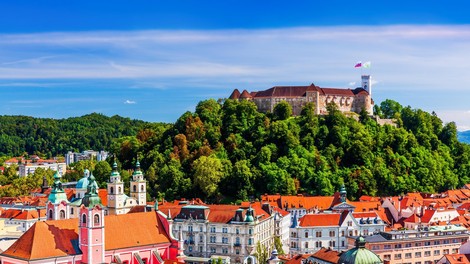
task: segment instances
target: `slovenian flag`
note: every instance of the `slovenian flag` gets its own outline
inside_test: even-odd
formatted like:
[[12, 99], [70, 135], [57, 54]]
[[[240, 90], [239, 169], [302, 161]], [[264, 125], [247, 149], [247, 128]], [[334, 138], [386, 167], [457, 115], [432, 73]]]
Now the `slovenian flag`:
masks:
[[361, 68], [362, 66], [362, 62], [360, 61], [356, 63], [354, 67], [357, 68]]

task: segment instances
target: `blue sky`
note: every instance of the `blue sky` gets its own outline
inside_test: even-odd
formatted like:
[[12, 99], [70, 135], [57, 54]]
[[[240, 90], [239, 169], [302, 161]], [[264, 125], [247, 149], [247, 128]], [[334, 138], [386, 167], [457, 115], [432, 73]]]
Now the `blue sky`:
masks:
[[[436, 112], [445, 122], [456, 121], [459, 130], [470, 130], [470, 74], [470, 18], [466, 12], [468, 4], [463, 1], [407, 1], [297, 1], [293, 4], [281, 1], [16, 1], [2, 2], [0, 10], [0, 115], [28, 115], [40, 117], [63, 118], [96, 112], [151, 121], [173, 122], [185, 111], [193, 111], [198, 102], [205, 99], [227, 97], [233, 89], [262, 90], [278, 85], [307, 85], [313, 82], [322, 87], [354, 88], [359, 84], [361, 74], [372, 74], [374, 83], [372, 96], [377, 104], [388, 98], [412, 107]], [[354, 64], [360, 60], [373, 62], [370, 70], [353, 68]]]

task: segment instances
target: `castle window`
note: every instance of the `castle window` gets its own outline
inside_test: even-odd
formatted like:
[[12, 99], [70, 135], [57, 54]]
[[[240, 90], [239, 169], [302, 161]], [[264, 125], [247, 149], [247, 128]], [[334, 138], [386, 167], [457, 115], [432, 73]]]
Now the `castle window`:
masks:
[[100, 224], [100, 218], [98, 214], [95, 214], [94, 217], [94, 224]]
[[51, 210], [49, 210], [49, 219], [52, 219], [53, 217], [53, 211]]
[[65, 219], [65, 211], [64, 210], [60, 210], [60, 219]]
[[136, 192], [137, 191], [136, 188], [138, 186], [134, 185], [133, 187], [133, 191]]
[[112, 187], [110, 187], [110, 194], [113, 194], [114, 190], [114, 188]]
[[86, 214], [83, 214], [82, 217], [82, 223], [85, 224], [86, 224], [87, 220], [86, 219]]

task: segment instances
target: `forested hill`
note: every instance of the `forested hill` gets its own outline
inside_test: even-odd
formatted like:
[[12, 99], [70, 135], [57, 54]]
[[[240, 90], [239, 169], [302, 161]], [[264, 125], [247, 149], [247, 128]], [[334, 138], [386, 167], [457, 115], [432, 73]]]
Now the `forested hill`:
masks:
[[459, 141], [470, 144], [470, 130], [466, 130], [468, 131], [464, 131], [458, 132], [458, 137]]
[[120, 140], [121, 150], [116, 150], [124, 168], [133, 168], [128, 159], [138, 154], [153, 196], [163, 196], [169, 200], [181, 197], [198, 197], [210, 200], [255, 198], [264, 193], [331, 195], [345, 182], [350, 199], [354, 199], [362, 195], [396, 195], [414, 191], [436, 192], [459, 187], [470, 181], [470, 146], [457, 141], [457, 131], [454, 123], [445, 124], [434, 114], [409, 107], [403, 107], [395, 101], [387, 100], [376, 106], [374, 111], [383, 118], [395, 118], [397, 127], [379, 125], [364, 113], [353, 118], [345, 116], [332, 105], [328, 106], [329, 114], [322, 116], [314, 115], [314, 105], [310, 104], [305, 107], [300, 116], [292, 117], [289, 105], [284, 102], [279, 103], [272, 114], [259, 113], [254, 102], [227, 100], [222, 105], [212, 99], [198, 103], [195, 112], [186, 112], [167, 130], [148, 132], [146, 138]]
[[0, 156], [17, 156], [26, 153], [49, 157], [57, 155], [63, 155], [68, 151], [81, 151], [90, 149], [97, 150], [111, 150], [113, 139], [126, 136], [136, 136], [138, 131], [144, 127], [147, 123], [143, 121], [134, 120], [117, 116], [109, 117], [95, 113], [83, 116], [64, 119], [35, 118], [26, 116], [0, 116]]

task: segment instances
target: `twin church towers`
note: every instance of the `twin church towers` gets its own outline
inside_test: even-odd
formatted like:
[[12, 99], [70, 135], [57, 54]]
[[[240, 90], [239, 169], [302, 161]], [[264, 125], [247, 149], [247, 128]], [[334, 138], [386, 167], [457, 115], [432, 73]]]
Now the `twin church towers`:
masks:
[[[88, 203], [91, 196], [100, 204], [103, 210], [106, 215], [114, 215], [125, 214], [131, 210], [134, 206], [146, 206], [147, 198], [146, 188], [147, 183], [141, 170], [138, 160], [131, 178], [129, 191], [130, 196], [126, 195], [123, 181], [117, 167], [117, 163], [113, 164], [111, 173], [107, 185], [107, 189], [99, 189], [94, 177], [89, 170], [85, 170], [82, 178], [77, 183], [75, 190], [75, 197], [69, 201], [60, 181], [61, 177], [59, 173], [56, 172], [52, 189], [49, 195], [47, 205], [47, 219], [52, 220], [67, 219], [79, 217], [80, 206], [85, 203]], [[107, 202], [103, 203], [106, 198]]]

